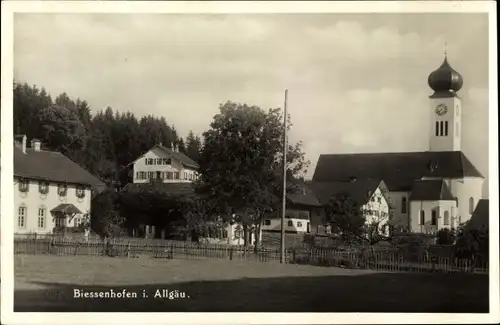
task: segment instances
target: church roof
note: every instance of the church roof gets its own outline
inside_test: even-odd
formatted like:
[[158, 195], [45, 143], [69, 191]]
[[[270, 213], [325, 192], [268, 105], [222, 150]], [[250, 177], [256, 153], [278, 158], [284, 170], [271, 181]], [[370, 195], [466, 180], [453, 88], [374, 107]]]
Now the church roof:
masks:
[[317, 206], [315, 207], [321, 206], [320, 202], [318, 201], [317, 197], [312, 189], [308, 185], [304, 184], [295, 184], [298, 188], [294, 190], [287, 194], [288, 201], [294, 204], [306, 206]]
[[442, 180], [415, 180], [413, 183], [412, 192], [410, 198], [411, 201], [424, 201], [455, 200], [449, 188], [446, 183]]
[[389, 191], [410, 191], [414, 180], [421, 179], [425, 177], [450, 178], [477, 177], [483, 177], [466, 156], [460, 151], [434, 152], [427, 151], [423, 152], [383, 153], [343, 154], [328, 154], [320, 155], [313, 178], [314, 182], [342, 182], [355, 178], [359, 181], [373, 179], [378, 180], [383, 179]]
[[341, 182], [319, 182], [313, 181], [308, 184], [309, 186], [314, 192], [319, 202], [323, 205], [327, 204], [333, 196], [340, 194], [345, 194], [352, 198], [357, 203], [361, 205], [366, 204], [372, 194], [383, 182], [379, 180], [369, 179], [371, 180], [361, 180]]

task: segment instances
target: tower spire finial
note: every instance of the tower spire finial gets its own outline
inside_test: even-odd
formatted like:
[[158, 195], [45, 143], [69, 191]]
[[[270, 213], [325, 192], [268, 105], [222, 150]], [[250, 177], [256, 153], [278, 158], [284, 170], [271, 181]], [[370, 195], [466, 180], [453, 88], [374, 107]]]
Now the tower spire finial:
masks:
[[444, 54], [446, 58], [447, 56], [447, 51], [448, 45], [446, 40], [445, 42], [444, 49]]

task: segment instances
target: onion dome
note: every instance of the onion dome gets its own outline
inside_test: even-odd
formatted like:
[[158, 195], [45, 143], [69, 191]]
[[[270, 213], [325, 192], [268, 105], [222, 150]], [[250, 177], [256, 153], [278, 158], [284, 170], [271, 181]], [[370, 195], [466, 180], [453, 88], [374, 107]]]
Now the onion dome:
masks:
[[462, 88], [463, 84], [463, 79], [461, 75], [449, 65], [446, 55], [444, 61], [441, 66], [430, 74], [428, 78], [428, 83], [431, 89], [433, 89], [436, 93], [445, 92], [452, 92], [450, 93], [458, 92]]

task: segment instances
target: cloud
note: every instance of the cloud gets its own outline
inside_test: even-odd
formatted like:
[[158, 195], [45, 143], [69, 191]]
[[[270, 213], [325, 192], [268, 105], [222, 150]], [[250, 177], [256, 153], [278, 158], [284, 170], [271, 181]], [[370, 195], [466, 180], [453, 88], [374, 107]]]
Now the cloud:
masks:
[[302, 140], [308, 159], [312, 161], [311, 176], [318, 156], [322, 153], [403, 151], [408, 150], [426, 150], [428, 146], [429, 110], [427, 76], [442, 63], [445, 39], [449, 44], [449, 57], [451, 65], [463, 74], [465, 81], [461, 94], [464, 99], [464, 152], [472, 154], [482, 172], [487, 168], [487, 151], [484, 147], [488, 100], [487, 25], [485, 16], [455, 14], [367, 15], [216, 15], [120, 14], [15, 14], [15, 79], [43, 86], [54, 95], [63, 92], [87, 100], [95, 111], [109, 105], [116, 109], [129, 110], [139, 115], [151, 114], [163, 116], [185, 136], [190, 129], [199, 134], [207, 129], [220, 104], [228, 100], [256, 105], [266, 108], [283, 106], [283, 91], [289, 88], [289, 109], [294, 125], [290, 136], [292, 140]]

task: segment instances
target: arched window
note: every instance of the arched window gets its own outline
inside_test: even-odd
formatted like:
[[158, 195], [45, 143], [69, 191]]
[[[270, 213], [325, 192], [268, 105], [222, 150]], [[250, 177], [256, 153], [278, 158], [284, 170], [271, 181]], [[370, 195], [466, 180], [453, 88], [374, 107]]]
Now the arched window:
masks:
[[425, 211], [423, 210], [420, 211], [419, 220], [419, 225], [424, 225], [425, 223]]
[[443, 222], [444, 225], [450, 225], [450, 220], [449, 211], [445, 211], [444, 213]]
[[402, 198], [401, 212], [403, 213], [407, 213], [407, 198], [405, 197]]
[[448, 121], [445, 121], [445, 129], [444, 133], [446, 133], [443, 135], [448, 136]]
[[437, 225], [437, 212], [436, 210], [432, 210], [431, 215], [431, 225]]
[[439, 123], [437, 120], [436, 122], [435, 135], [438, 136], [439, 136]]
[[469, 199], [469, 213], [472, 214], [473, 214], [474, 210], [474, 199], [475, 198], [471, 197]]
[[443, 123], [444, 125], [443, 121], [440, 121], [440, 136], [443, 136], [444, 127]]
[[291, 227], [293, 227], [293, 221], [291, 220], [288, 221], [288, 226]]

